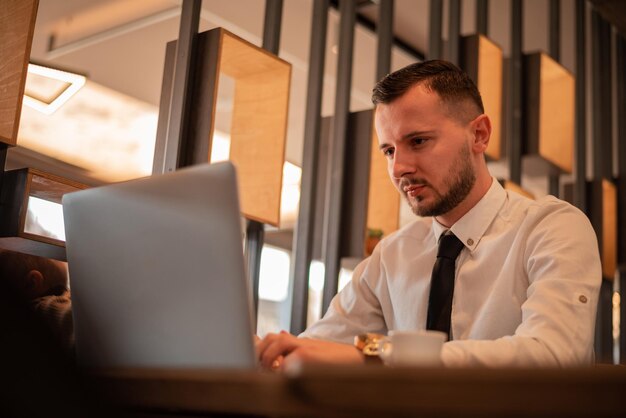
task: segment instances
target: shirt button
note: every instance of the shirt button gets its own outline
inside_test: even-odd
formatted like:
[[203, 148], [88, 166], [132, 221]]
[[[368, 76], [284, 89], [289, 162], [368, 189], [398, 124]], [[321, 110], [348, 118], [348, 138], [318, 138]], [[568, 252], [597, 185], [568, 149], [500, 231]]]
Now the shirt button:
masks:
[[466, 241], [466, 242], [468, 246], [472, 246], [474, 244], [474, 240], [470, 238]]
[[586, 304], [588, 300], [586, 296], [584, 295], [580, 295], [579, 297], [579, 301], [584, 304], [585, 302]]

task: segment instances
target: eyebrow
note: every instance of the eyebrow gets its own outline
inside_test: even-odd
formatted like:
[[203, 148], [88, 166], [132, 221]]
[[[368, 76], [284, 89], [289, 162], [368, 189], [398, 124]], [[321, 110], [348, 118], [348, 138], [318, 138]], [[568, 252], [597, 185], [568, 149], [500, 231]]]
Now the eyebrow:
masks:
[[[412, 138], [422, 136], [431, 135], [437, 132], [434, 130], [429, 130], [427, 131], [413, 131], [408, 133], [404, 135], [400, 138], [400, 141], [405, 141]], [[379, 145], [379, 150], [382, 150], [392, 145], [386, 143], [382, 143], [384, 144]]]

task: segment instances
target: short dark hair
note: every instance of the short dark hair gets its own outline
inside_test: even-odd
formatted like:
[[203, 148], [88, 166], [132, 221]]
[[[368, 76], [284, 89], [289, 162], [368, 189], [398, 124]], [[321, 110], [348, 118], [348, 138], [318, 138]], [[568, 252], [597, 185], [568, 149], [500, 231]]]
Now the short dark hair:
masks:
[[377, 82], [373, 90], [372, 99], [374, 105], [390, 103], [406, 93], [409, 89], [418, 84], [422, 84], [432, 91], [436, 92], [446, 104], [455, 104], [465, 100], [468, 100], [475, 104], [480, 113], [484, 113], [484, 108], [481, 96], [475, 84], [465, 72], [455, 65], [449, 62], [441, 60], [431, 60], [418, 63], [411, 64], [386, 76]]

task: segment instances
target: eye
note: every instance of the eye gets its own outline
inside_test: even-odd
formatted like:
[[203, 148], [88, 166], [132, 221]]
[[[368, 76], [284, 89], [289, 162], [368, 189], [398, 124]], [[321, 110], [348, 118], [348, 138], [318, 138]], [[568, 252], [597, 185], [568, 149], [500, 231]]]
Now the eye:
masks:
[[392, 157], [394, 153], [394, 148], [390, 147], [386, 148], [385, 147], [382, 151], [383, 155], [388, 158]]
[[424, 144], [427, 140], [427, 139], [419, 137], [414, 137], [416, 138], [411, 138], [410, 143], [411, 141], [411, 145], [416, 146], [420, 146]]

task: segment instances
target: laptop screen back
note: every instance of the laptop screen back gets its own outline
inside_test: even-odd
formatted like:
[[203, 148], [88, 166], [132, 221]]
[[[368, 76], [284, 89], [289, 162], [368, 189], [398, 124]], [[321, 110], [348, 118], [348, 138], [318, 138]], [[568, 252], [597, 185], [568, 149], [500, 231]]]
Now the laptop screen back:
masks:
[[67, 252], [72, 292], [77, 361], [82, 366], [106, 367], [249, 368], [255, 365], [250, 294], [244, 268], [241, 225], [235, 171], [230, 162], [196, 166], [167, 174], [68, 194], [63, 199]]

